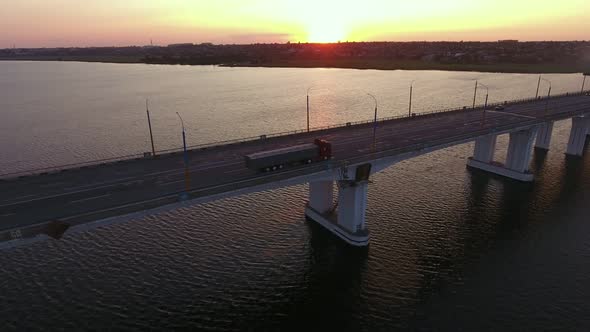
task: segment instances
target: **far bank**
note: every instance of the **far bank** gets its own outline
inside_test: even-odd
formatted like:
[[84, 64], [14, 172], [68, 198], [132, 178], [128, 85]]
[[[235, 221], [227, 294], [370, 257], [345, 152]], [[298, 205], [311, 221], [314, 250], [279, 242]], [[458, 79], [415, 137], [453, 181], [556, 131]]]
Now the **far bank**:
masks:
[[163, 65], [216, 65], [224, 67], [254, 67], [315, 68], [331, 68], [373, 70], [430, 70], [487, 72], [506, 73], [564, 73], [562, 74], [590, 72], [590, 65], [574, 63], [537, 63], [531, 64], [511, 63], [477, 64], [442, 63], [411, 60], [404, 61], [396, 60], [392, 61], [376, 59], [341, 59], [319, 60], [276, 60], [256, 63], [246, 62], [222, 62], [212, 61], [204, 63], [200, 61], [195, 63], [181, 59], [175, 59], [178, 61], [156, 61], [152, 59], [130, 56], [28, 56], [26, 57], [0, 57], [0, 61], [66, 61], [81, 62], [154, 64]]

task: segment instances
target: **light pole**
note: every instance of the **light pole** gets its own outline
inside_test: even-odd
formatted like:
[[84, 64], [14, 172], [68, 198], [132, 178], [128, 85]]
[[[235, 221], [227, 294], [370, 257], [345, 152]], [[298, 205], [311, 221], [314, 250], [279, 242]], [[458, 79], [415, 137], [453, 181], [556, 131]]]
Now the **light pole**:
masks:
[[552, 89], [551, 81], [547, 80], [549, 79], [541, 78], [548, 83], [549, 83], [549, 86], [547, 98], [545, 105], [545, 115], [547, 115], [549, 99], [550, 99], [551, 87]]
[[151, 123], [149, 110], [148, 103], [148, 99], [146, 99], [146, 110], [148, 122], [149, 132], [150, 132], [150, 136], [152, 151], [152, 156], [156, 158], [156, 154], [155, 150]]
[[483, 84], [479, 83], [479, 85], [484, 87], [486, 90], [486, 94], [484, 106], [482, 117], [482, 127], [485, 123], [486, 111], [487, 107], [489, 92], [489, 87]]
[[476, 79], [475, 86], [473, 101], [473, 104], [472, 109], [475, 109], [476, 98], [478, 86], [478, 82]]
[[409, 110], [408, 117], [411, 117], [412, 101], [413, 84], [415, 80], [414, 80], [412, 81], [411, 81], [409, 93]]
[[583, 74], [583, 81], [581, 90], [581, 94], [585, 93], [584, 92], [584, 88], [585, 84], [586, 76], [588, 76], [587, 74]]
[[539, 75], [537, 88], [536, 93], [535, 99], [539, 98], [538, 97], [538, 95], [540, 84], [540, 82], [542, 78], [541, 75]]
[[366, 94], [372, 97], [375, 103], [374, 116], [373, 136], [373, 151], [377, 150], [376, 149], [376, 137], [377, 121], [377, 117], [378, 105], [377, 100], [375, 96], [369, 93]]
[[489, 93], [489, 87], [483, 84], [479, 83], [479, 85], [484, 87], [486, 90], [486, 96], [484, 106], [484, 112], [487, 106]]
[[183, 147], [184, 155], [184, 163], [185, 169], [184, 167], [185, 187], [185, 191], [181, 196], [182, 200], [188, 198], [188, 193], [190, 189], [190, 182], [188, 166], [188, 157], [186, 143], [186, 137], [184, 124], [182, 118], [178, 112], [176, 112], [176, 113], [179, 118], [181, 122], [182, 130]]
[[309, 96], [309, 92], [311, 88], [310, 86], [307, 90], [307, 132], [311, 131], [310, 130], [310, 109]]

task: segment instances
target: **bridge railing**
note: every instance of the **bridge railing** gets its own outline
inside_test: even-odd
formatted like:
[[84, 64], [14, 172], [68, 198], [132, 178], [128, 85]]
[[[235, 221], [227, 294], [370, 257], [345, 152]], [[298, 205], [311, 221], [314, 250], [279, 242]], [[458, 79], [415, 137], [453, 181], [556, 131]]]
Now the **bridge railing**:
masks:
[[[4, 180], [14, 178], [27, 176], [61, 172], [72, 169], [88, 168], [102, 165], [135, 160], [146, 158], [144, 153], [138, 154], [131, 154], [101, 159], [90, 160], [76, 163], [72, 163], [12, 172], [0, 173], [0, 179]], [[300, 134], [312, 134], [323, 131], [340, 128], [372, 124], [374, 120], [362, 120], [352, 122], [342, 123], [326, 126], [316, 127], [310, 128], [310, 133], [305, 129], [295, 130], [248, 137], [215, 142], [192, 145], [186, 148], [192, 151], [197, 150], [202, 150], [234, 144], [241, 144], [259, 141], [263, 139], [275, 138]], [[377, 123], [398, 120], [423, 117], [452, 112], [468, 112], [480, 110], [484, 108], [484, 104], [478, 104], [475, 108], [467, 107], [449, 108], [425, 112], [378, 118]], [[488, 108], [503, 105], [510, 105], [527, 103], [538, 101], [547, 100], [547, 96], [536, 98], [526, 98], [487, 104]], [[184, 151], [181, 147], [156, 151], [158, 156], [174, 154]], [[554, 99], [582, 95], [584, 92], [571, 92], [550, 96], [549, 99]]]

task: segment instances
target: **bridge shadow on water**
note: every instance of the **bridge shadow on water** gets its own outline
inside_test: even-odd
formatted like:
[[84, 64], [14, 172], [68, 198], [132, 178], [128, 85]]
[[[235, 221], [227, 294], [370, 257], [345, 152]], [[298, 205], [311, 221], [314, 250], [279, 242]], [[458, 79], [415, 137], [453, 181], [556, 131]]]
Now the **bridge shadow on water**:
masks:
[[[520, 320], [524, 329], [543, 329], [548, 327], [541, 322], [534, 322], [531, 318], [541, 314], [538, 305], [553, 307], [546, 297], [561, 295], [562, 288], [554, 284], [557, 278], [563, 278], [560, 266], [568, 268], [574, 262], [564, 263], [561, 255], [565, 249], [559, 245], [568, 239], [568, 228], [579, 227], [580, 214], [571, 213], [571, 207], [579, 209], [584, 203], [590, 179], [587, 169], [590, 159], [587, 154], [583, 157], [569, 157], [557, 152], [549, 158], [546, 151], [536, 150], [532, 163], [532, 170], [536, 176], [535, 183], [522, 183], [477, 171], [470, 172], [466, 180], [469, 188], [466, 192], [467, 208], [465, 212], [457, 216], [457, 222], [463, 224], [461, 239], [464, 251], [450, 257], [452, 270], [434, 280], [435, 288], [422, 290], [423, 299], [416, 309], [416, 315], [410, 326], [415, 330], [455, 330], [460, 326], [462, 330], [501, 329], [514, 329], [514, 324]], [[575, 322], [564, 323], [563, 316], [547, 311], [545, 320], [558, 319], [562, 328], [567, 326], [576, 327]], [[556, 290], [549, 290], [539, 293], [538, 289], [542, 285], [552, 285]], [[422, 259], [421, 264], [436, 264], [439, 262]], [[548, 276], [535, 274], [540, 270]], [[580, 291], [573, 286], [574, 294]], [[522, 290], [523, 285], [531, 289]]]

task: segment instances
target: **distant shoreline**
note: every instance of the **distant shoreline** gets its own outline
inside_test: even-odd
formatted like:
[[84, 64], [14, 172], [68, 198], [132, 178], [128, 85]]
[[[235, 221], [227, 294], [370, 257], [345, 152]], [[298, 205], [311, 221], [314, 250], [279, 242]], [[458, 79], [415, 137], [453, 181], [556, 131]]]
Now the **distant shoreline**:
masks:
[[143, 58], [131, 56], [30, 56], [26, 57], [0, 57], [0, 61], [47, 61], [130, 64], [184, 65], [214, 65], [222, 67], [250, 67], [273, 68], [325, 68], [371, 70], [430, 70], [475, 72], [541, 74], [566, 74], [587, 72], [589, 67], [574, 63], [543, 63], [527, 64], [505, 63], [483, 64], [453, 64], [432, 62], [416, 60], [397, 60], [361, 59], [301, 60], [274, 60], [270, 62], [254, 63], [221, 63], [199, 64], [189, 64], [169, 62], [159, 62], [147, 61]]

